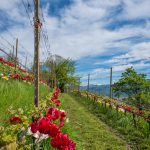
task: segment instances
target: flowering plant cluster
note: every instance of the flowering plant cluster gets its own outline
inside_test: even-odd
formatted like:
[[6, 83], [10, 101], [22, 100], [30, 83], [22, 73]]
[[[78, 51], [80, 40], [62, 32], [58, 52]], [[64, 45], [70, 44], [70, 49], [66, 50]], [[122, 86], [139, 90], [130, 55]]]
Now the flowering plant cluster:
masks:
[[[45, 139], [50, 138], [51, 140], [50, 145], [51, 143], [51, 146], [60, 150], [75, 150], [76, 144], [70, 139], [69, 139], [67, 134], [63, 134], [61, 131], [61, 129], [64, 125], [66, 114], [65, 112], [56, 108], [48, 108], [46, 115], [39, 118], [34, 117], [32, 118], [33, 122], [30, 125], [29, 130], [28, 128], [28, 133], [32, 135], [37, 138], [36, 141], [36, 142], [42, 140], [40, 139]], [[51, 97], [50, 102], [56, 104], [59, 108], [60, 104], [60, 100], [58, 100], [58, 95], [59, 97], [60, 90], [57, 88], [53, 94], [52, 99]]]
[[32, 82], [33, 81], [33, 77], [28, 75], [21, 76], [18, 74], [9, 74], [9, 75], [12, 79], [16, 79], [24, 81], [31, 81]]
[[[10, 79], [13, 79], [26, 82], [30, 84], [33, 83], [33, 76], [31, 71], [29, 72], [28, 72], [25, 70], [19, 67], [17, 67], [16, 72], [17, 73], [13, 73], [15, 68], [14, 67], [15, 65], [13, 63], [6, 60], [2, 58], [0, 58], [0, 78], [1, 78], [7, 81]], [[40, 80], [40, 83], [48, 86], [46, 82], [47, 81]]]
[[[28, 108], [24, 108], [24, 110], [20, 108], [18, 110], [14, 110], [11, 106], [8, 111], [10, 114], [9, 124], [5, 127], [0, 126], [0, 137], [4, 147], [7, 149], [7, 146], [13, 145], [16, 148], [11, 148], [12, 150], [15, 149], [32, 149], [32, 148], [36, 149], [40, 149], [40, 147], [44, 144], [49, 147], [47, 148], [49, 149], [68, 150], [75, 150], [77, 144], [73, 142], [68, 136], [69, 135], [62, 133], [62, 129], [67, 121], [66, 116], [67, 115], [65, 111], [60, 109], [60, 102], [59, 98], [60, 90], [57, 88], [54, 92], [51, 97], [48, 96], [45, 101], [40, 101], [39, 106], [38, 108], [35, 107], [32, 111]], [[59, 99], [59, 105], [57, 105], [58, 101]], [[53, 106], [57, 106], [58, 107], [53, 107]]]
[[11, 67], [14, 67], [14, 64], [2, 58], [0, 58], [0, 63], [6, 64], [7, 65]]
[[33, 81], [33, 77], [28, 75], [25, 75], [21, 74], [23, 75], [19, 74], [11, 74], [13, 73], [6, 75], [5, 76], [2, 72], [0, 75], [1, 78], [8, 81], [8, 80], [12, 79], [22, 81], [27, 82], [31, 84]]
[[14, 69], [14, 65], [13, 63], [6, 60], [2, 58], [0, 58], [0, 67], [1, 65], [0, 70], [0, 77], [5, 80], [14, 79], [25, 81], [29, 81], [32, 82], [33, 80], [33, 79], [32, 75], [31, 75], [23, 69], [19, 67], [16, 68], [16, 73], [13, 73], [15, 68]]
[[[135, 107], [128, 105], [125, 104], [116, 100], [108, 98], [109, 97], [105, 97], [97, 96], [96, 98], [98, 103], [105, 103], [105, 106], [111, 106], [113, 108], [117, 109], [117, 110], [126, 114], [126, 112], [130, 113], [138, 117], [141, 117], [145, 119], [145, 122], [146, 120], [149, 124], [150, 120], [150, 112], [138, 109]], [[85, 91], [81, 92], [80, 91], [80, 95], [86, 96], [89, 95], [91, 95], [87, 97], [91, 97], [95, 102], [95, 96], [93, 96], [93, 94], [86, 92], [88, 91], [83, 92]]]
[[[10, 67], [15, 67], [15, 65], [11, 62], [4, 59], [5, 58], [0, 58], [0, 63], [1, 63]], [[27, 73], [26, 70], [22, 69], [21, 67], [17, 67], [18, 70], [24, 73]]]

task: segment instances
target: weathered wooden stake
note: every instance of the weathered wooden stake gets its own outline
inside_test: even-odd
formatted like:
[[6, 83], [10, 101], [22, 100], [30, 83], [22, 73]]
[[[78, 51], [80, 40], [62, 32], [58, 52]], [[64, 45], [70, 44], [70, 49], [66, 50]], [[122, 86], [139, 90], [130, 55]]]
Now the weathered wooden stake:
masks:
[[88, 83], [87, 90], [89, 93], [89, 89], [90, 79], [90, 74], [88, 74]]
[[133, 119], [134, 127], [137, 128], [136, 120], [136, 116], [133, 112]]
[[27, 57], [26, 55], [25, 64], [25, 69], [27, 72]]
[[39, 16], [39, 10], [40, 0], [34, 0], [34, 104], [37, 108], [38, 107], [39, 95], [39, 61], [40, 63], [39, 58], [39, 53], [40, 55], [39, 51], [40, 45], [39, 46], [40, 42], [40, 30], [41, 24]]
[[54, 88], [58, 87], [57, 86], [57, 82], [56, 73], [56, 62], [54, 62]]
[[17, 64], [17, 60], [18, 48], [18, 37], [16, 40], [16, 47], [15, 60], [15, 74], [16, 72]]
[[112, 97], [112, 66], [110, 69], [110, 97], [112, 100], [113, 95]]
[[13, 52], [12, 55], [14, 59], [14, 45], [13, 47]]

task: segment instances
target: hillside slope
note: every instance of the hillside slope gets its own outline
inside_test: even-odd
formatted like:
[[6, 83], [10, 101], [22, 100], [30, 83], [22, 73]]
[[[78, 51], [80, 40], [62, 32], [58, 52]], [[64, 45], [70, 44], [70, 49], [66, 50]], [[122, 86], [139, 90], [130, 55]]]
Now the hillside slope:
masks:
[[[3, 79], [0, 79], [0, 114], [0, 125], [3, 124], [8, 121], [8, 110], [9, 106], [13, 106], [15, 108], [20, 108], [29, 107], [33, 106], [34, 93], [34, 89], [33, 84], [29, 83], [25, 83], [21, 81], [15, 80], [9, 80], [7, 81]], [[46, 97], [50, 91], [50, 90], [51, 89], [44, 85], [40, 85], [40, 97]]]

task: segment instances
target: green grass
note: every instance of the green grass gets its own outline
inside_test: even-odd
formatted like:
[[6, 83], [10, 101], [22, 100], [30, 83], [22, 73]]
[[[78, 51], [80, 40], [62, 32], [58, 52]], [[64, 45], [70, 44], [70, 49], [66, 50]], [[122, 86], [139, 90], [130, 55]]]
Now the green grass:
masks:
[[139, 150], [149, 150], [150, 148], [150, 138], [148, 137], [149, 133], [148, 128], [148, 123], [141, 119], [139, 121], [137, 118], [138, 124], [138, 128], [136, 129], [133, 124], [132, 116], [128, 114], [126, 116], [122, 113], [117, 113], [117, 111], [108, 107], [105, 108], [102, 104], [95, 103], [92, 101], [84, 97], [80, 97], [76, 95], [72, 95], [72, 99], [73, 97], [80, 105], [85, 107], [87, 110], [88, 111], [92, 113], [96, 118], [97, 119], [104, 122], [111, 128], [112, 128], [112, 131], [121, 138], [123, 139], [129, 144], [132, 149]]
[[66, 123], [64, 128], [63, 129], [64, 132], [68, 133], [70, 138], [72, 138], [77, 144], [77, 150], [125, 150], [130, 149], [128, 145], [120, 138], [115, 135], [112, 131], [106, 124], [99, 120], [98, 120], [96, 116], [90, 113], [88, 109], [77, 100], [77, 97], [72, 97], [66, 94], [62, 94], [60, 98], [62, 103], [61, 104], [63, 109], [68, 112], [67, 113], [69, 118], [69, 123]]
[[[30, 85], [21, 81], [14, 80], [10, 80], [6, 81], [2, 79], [0, 79], [0, 125], [4, 123], [4, 122], [8, 120], [8, 114], [7, 110], [9, 106], [13, 106], [15, 108], [20, 108], [29, 107], [33, 106], [34, 93], [34, 89], [33, 85], [34, 84]], [[40, 85], [40, 98], [45, 97], [47, 96], [50, 91], [51, 90], [47, 87], [43, 85]]]

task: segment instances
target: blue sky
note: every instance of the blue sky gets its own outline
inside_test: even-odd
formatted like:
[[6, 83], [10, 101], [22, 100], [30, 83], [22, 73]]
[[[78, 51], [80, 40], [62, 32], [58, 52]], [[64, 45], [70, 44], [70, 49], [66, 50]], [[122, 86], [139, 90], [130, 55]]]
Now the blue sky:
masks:
[[[71, 58], [75, 60], [77, 69], [76, 74], [82, 76], [82, 84], [86, 85], [87, 81], [87, 74], [91, 72], [91, 84], [105, 84], [109, 83], [109, 72], [110, 67], [113, 67], [113, 80], [114, 82], [118, 80], [122, 72], [128, 67], [132, 66], [140, 73], [146, 73], [150, 79], [150, 0], [107, 0], [103, 1], [97, 0], [41, 0], [41, 9], [44, 16], [43, 30], [48, 32], [50, 44], [50, 51], [66, 58]], [[14, 37], [18, 37], [20, 42], [19, 48], [20, 52], [19, 56], [23, 63], [25, 55], [30, 55], [28, 65], [30, 65], [32, 61], [33, 51], [33, 31], [21, 0], [6, 0], [0, 2], [0, 29], [1, 35], [14, 45], [15, 44]], [[44, 61], [46, 54], [43, 42], [41, 42], [41, 61]], [[2, 39], [0, 37], [0, 43], [3, 43], [2, 47], [8, 50], [11, 49], [10, 45]], [[29, 1], [32, 11], [33, 9], [33, 0], [24, 0], [25, 4]], [[32, 21], [33, 12], [28, 9]], [[26, 54], [22, 55], [26, 48]]]

